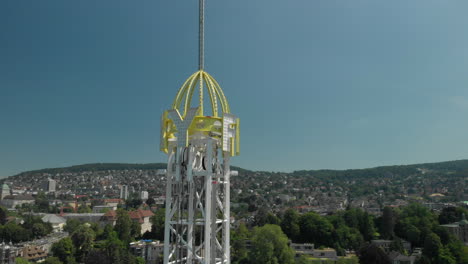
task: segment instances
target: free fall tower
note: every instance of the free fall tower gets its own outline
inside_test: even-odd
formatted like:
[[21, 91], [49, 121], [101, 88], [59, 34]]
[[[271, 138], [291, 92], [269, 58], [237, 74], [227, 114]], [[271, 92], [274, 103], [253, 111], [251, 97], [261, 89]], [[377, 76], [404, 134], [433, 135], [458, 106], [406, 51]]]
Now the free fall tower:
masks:
[[216, 80], [204, 70], [204, 0], [199, 0], [199, 69], [185, 81], [178, 91], [170, 109], [163, 112], [161, 120], [161, 133], [160, 150], [168, 154], [166, 195], [164, 242], [164, 264], [174, 263], [201, 264], [230, 264], [230, 177], [232, 173], [230, 169], [230, 158], [239, 154], [239, 119], [231, 113], [229, 105], [223, 91]]

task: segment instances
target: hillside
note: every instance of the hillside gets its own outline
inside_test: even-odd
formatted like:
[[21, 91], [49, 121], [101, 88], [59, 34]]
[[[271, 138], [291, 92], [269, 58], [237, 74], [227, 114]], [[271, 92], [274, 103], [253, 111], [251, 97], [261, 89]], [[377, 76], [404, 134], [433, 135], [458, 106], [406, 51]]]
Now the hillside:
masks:
[[[239, 171], [239, 175], [231, 179], [231, 197], [234, 212], [252, 212], [261, 206], [275, 210], [295, 206], [310, 206], [326, 212], [333, 212], [348, 205], [371, 208], [377, 208], [387, 205], [400, 206], [412, 201], [431, 202], [455, 202], [468, 200], [468, 160], [458, 160], [445, 162], [405, 165], [386, 166], [363, 169], [341, 170], [304, 170], [287, 173], [283, 172], [251, 171], [236, 167], [231, 168]], [[58, 194], [72, 194], [89, 195], [93, 197], [118, 197], [120, 185], [128, 185], [134, 190], [147, 190], [152, 197], [161, 197], [165, 195], [165, 175], [161, 175], [157, 170], [167, 168], [165, 163], [138, 164], [111, 163], [96, 163], [60, 168], [45, 169], [25, 172], [2, 180], [14, 188], [31, 192], [44, 190], [43, 187], [48, 178], [54, 179], [57, 183]], [[441, 198], [434, 200], [431, 195], [435, 193]]]
[[[386, 173], [397, 174], [403, 175], [416, 173], [422, 169], [428, 172], [432, 171], [457, 173], [468, 172], [468, 160], [458, 160], [452, 161], [404, 165], [383, 166], [371, 168], [358, 169], [338, 170], [323, 169], [319, 170], [298, 170], [288, 174], [300, 176], [307, 175], [338, 177], [353, 177], [357, 176], [364, 177], [379, 177]], [[123, 170], [150, 170], [165, 169], [167, 165], [164, 163], [148, 163], [144, 164], [134, 163], [93, 163], [57, 168], [48, 168], [37, 170], [23, 172], [19, 174], [10, 177], [27, 174], [46, 173], [52, 174], [57, 173], [69, 173], [89, 171]], [[232, 166], [233, 170], [237, 170], [241, 173], [252, 173], [253, 171], [238, 167]], [[265, 171], [264, 173], [270, 173]]]

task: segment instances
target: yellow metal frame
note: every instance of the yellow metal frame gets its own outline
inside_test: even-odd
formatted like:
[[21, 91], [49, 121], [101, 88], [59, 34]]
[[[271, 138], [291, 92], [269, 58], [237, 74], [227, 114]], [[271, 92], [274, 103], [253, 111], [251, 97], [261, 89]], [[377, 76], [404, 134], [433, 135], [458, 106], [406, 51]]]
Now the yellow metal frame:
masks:
[[[187, 112], [191, 105], [193, 95], [198, 83], [199, 93], [199, 101], [200, 111], [199, 115], [202, 116], [204, 115], [203, 106], [204, 98], [202, 94], [205, 86], [209, 96], [214, 117], [218, 117], [218, 99], [221, 104], [221, 108], [223, 113], [230, 113], [229, 105], [225, 96], [221, 88], [215, 79], [210, 75], [203, 70], [199, 70], [190, 76], [184, 83], [179, 90], [174, 100], [172, 105], [172, 109], [180, 109], [182, 113], [182, 116], [184, 119]], [[185, 103], [182, 105], [183, 101]], [[183, 107], [181, 110], [181, 105]]]
[[[188, 132], [189, 136], [198, 134], [222, 140], [223, 128], [223, 117], [218, 114], [219, 109], [223, 113], [230, 113], [230, 108], [227, 100], [219, 84], [213, 77], [203, 70], [199, 70], [190, 76], [179, 89], [173, 103], [171, 108], [178, 111], [183, 120], [185, 118], [188, 111], [191, 107], [194, 92], [198, 86], [199, 92], [199, 111], [189, 127]], [[166, 111], [162, 114], [161, 133], [162, 141], [160, 147], [161, 151], [168, 153], [169, 141], [176, 138], [177, 129], [173, 121], [168, 116], [168, 112]], [[239, 155], [240, 144], [239, 139], [239, 118], [234, 125], [236, 130], [236, 135], [231, 142], [231, 156]], [[203, 98], [205, 87], [209, 97], [212, 111], [212, 116], [204, 116], [204, 99]]]

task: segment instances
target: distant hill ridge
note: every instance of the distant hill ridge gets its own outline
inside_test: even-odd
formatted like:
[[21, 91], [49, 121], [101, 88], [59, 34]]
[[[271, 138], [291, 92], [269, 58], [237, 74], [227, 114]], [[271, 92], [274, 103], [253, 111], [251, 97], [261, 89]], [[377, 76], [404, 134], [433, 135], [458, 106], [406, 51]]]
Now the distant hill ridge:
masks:
[[[435, 170], [441, 172], [463, 172], [468, 171], [468, 159], [459, 160], [440, 162], [405, 165], [399, 165], [383, 166], [371, 168], [339, 170], [324, 169], [318, 170], [298, 170], [289, 174], [295, 175], [320, 174], [334, 176], [342, 176], [358, 174], [370, 176], [376, 173], [387, 172], [393, 173], [406, 172], [415, 172], [419, 169]], [[59, 168], [48, 168], [37, 170], [23, 172], [11, 177], [27, 174], [42, 173], [58, 173], [75, 172], [94, 171], [117, 170], [130, 170], [134, 169], [139, 170], [151, 170], [164, 169], [167, 167], [166, 163], [148, 163], [144, 164], [132, 163], [92, 163]], [[254, 171], [232, 166], [232, 170], [237, 170], [242, 173], [254, 172]]]

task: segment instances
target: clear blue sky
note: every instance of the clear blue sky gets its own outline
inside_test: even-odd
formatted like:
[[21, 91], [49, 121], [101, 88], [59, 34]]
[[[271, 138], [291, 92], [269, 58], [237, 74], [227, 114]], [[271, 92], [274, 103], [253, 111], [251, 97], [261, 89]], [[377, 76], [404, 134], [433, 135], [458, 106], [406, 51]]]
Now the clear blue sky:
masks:
[[[206, 17], [206, 70], [220, 82], [230, 102], [232, 111], [241, 118], [241, 155], [233, 160], [233, 164], [250, 169], [285, 171], [326, 168], [358, 168], [382, 165], [414, 163], [468, 158], [468, 1], [414, 0], [254, 0], [219, 1], [207, 0]], [[8, 176], [26, 170], [99, 162], [165, 162], [166, 156], [159, 152], [159, 121], [162, 111], [169, 108], [179, 86], [197, 67], [197, 1], [103, 0], [64, 1], [60, 0], [0, 0], [0, 176]]]

